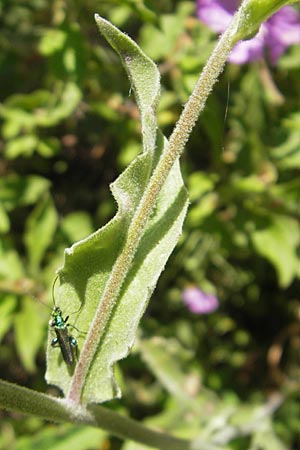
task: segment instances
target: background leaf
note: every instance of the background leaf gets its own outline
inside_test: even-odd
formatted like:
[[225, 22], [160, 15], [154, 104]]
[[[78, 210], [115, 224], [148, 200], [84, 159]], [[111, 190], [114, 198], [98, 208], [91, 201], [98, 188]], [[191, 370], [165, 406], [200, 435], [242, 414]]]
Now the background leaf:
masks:
[[49, 181], [42, 177], [34, 175], [26, 176], [12, 174], [4, 178], [0, 179], [0, 200], [4, 208], [8, 210], [8, 211], [19, 206], [29, 205], [36, 202], [44, 192], [46, 192], [50, 185]]
[[50, 197], [44, 197], [29, 216], [26, 226], [26, 230], [24, 239], [28, 254], [30, 267], [33, 272], [37, 271], [45, 252], [52, 240], [57, 223], [57, 215], [56, 210]]
[[33, 372], [35, 369], [35, 358], [38, 350], [44, 337], [44, 333], [43, 329], [40, 325], [41, 319], [40, 315], [41, 305], [34, 301], [29, 297], [24, 297], [22, 302], [21, 309], [16, 315], [14, 320], [16, 343], [17, 350], [20, 358], [24, 366], [29, 372]]
[[15, 450], [25, 450], [37, 448], [45, 450], [68, 450], [72, 447], [72, 450], [86, 450], [100, 448], [100, 445], [105, 445], [105, 434], [102, 430], [90, 427], [80, 427], [72, 425], [65, 425], [61, 426], [55, 426], [55, 434], [53, 428], [44, 428], [37, 434], [24, 437], [18, 443], [15, 448]]
[[186, 361], [189, 359], [187, 353], [180, 345], [176, 339], [164, 339], [156, 337], [150, 339], [143, 339], [138, 341], [138, 347], [141, 352], [142, 358], [165, 388], [175, 397], [183, 401], [192, 403], [198, 393], [200, 382], [198, 375], [194, 375], [191, 373], [186, 373], [185, 369], [184, 369]]
[[17, 300], [15, 296], [13, 295], [6, 295], [5, 297], [1, 295], [0, 298], [0, 313], [1, 317], [0, 330], [0, 341], [1, 341], [3, 337], [13, 323], [14, 317], [14, 312], [17, 304]]
[[279, 282], [282, 287], [288, 286], [299, 271], [299, 260], [297, 255], [297, 251], [300, 240], [300, 234], [298, 225], [296, 221], [290, 218], [282, 216], [274, 215], [268, 219], [265, 229], [256, 230], [252, 235], [253, 242], [256, 249], [259, 253], [270, 261], [274, 266], [278, 273]]

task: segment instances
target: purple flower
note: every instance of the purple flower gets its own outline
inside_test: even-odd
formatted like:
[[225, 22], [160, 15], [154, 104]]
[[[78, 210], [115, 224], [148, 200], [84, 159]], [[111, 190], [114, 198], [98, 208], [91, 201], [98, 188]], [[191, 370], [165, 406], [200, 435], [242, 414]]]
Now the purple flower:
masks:
[[191, 286], [184, 289], [182, 294], [183, 301], [191, 312], [199, 314], [208, 314], [214, 312], [218, 308], [219, 304], [217, 297], [212, 294], [205, 293], [195, 286]]
[[[257, 60], [264, 57], [266, 53], [272, 65], [275, 65], [279, 58], [290, 45], [295, 44], [300, 44], [300, 12], [290, 6], [285, 6], [277, 12], [261, 25], [258, 33], [252, 39], [241, 42], [236, 45], [232, 51], [228, 59], [233, 63], [238, 64], [243, 64], [247, 62]], [[238, 8], [239, 4], [239, 0], [197, 0], [197, 12], [199, 19], [207, 25], [213, 30], [219, 33], [223, 32], [228, 25], [234, 13]]]

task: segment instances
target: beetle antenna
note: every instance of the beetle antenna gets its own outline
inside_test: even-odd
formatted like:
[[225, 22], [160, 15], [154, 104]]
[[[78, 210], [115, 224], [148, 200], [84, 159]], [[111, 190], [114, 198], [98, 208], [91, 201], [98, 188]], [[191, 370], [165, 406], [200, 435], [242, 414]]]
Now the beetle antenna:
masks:
[[[52, 290], [52, 296], [54, 307], [56, 307], [55, 298], [54, 294], [55, 286], [56, 282], [59, 277], [58, 275], [57, 275], [53, 283]], [[82, 308], [83, 307], [83, 303], [81, 303], [80, 308], [75, 311], [69, 314], [72, 315], [78, 313]]]
[[57, 275], [53, 283], [52, 288], [52, 298], [54, 306], [55, 308], [56, 306], [55, 301], [54, 290], [56, 282], [58, 278], [58, 275]]
[[79, 332], [81, 334], [87, 334], [87, 332], [84, 332], [80, 330], [75, 326], [71, 324], [68, 324], [67, 326], [72, 328]]
[[42, 300], [38, 296], [31, 293], [28, 294], [32, 297], [32, 298], [36, 300], [44, 306], [50, 309], [51, 311], [52, 307], [51, 307]]
[[79, 308], [79, 309], [75, 310], [77, 311], [73, 311], [72, 313], [69, 314], [72, 315], [80, 312], [83, 306], [83, 303], [81, 303], [80, 307]]

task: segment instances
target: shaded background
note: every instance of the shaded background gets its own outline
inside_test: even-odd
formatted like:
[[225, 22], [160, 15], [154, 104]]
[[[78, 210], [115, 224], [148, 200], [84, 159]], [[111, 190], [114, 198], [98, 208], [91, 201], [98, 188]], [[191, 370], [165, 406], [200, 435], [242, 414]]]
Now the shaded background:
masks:
[[[209, 100], [182, 158], [184, 179], [190, 191], [191, 204], [179, 244], [162, 275], [140, 327], [140, 341], [133, 353], [118, 366], [117, 372], [123, 392], [122, 400], [110, 402], [108, 406], [175, 432], [182, 428], [188, 437], [197, 429], [215, 435], [213, 418], [220, 417], [225, 430], [240, 420], [254, 423], [247, 437], [237, 432], [226, 448], [241, 449], [300, 448], [299, 364], [300, 360], [299, 294], [300, 112], [300, 48], [295, 46], [282, 57], [276, 67], [270, 68], [265, 60], [243, 66], [228, 65]], [[53, 391], [44, 382], [46, 334], [50, 311], [37, 298], [52, 307], [51, 289], [55, 271], [62, 263], [64, 249], [106, 223], [115, 213], [115, 205], [108, 186], [141, 150], [140, 126], [138, 112], [126, 75], [118, 58], [99, 34], [93, 18], [94, 11], [109, 19], [136, 40], [145, 52], [157, 62], [162, 76], [162, 95], [158, 115], [159, 125], [168, 137], [203, 65], [213, 48], [216, 36], [196, 19], [194, 1], [83, 1], [5, 0], [1, 2], [0, 103], [1, 134], [0, 145], [0, 366], [1, 378], [47, 392]], [[89, 449], [141, 449], [92, 429], [46, 424], [38, 419], [1, 412], [0, 449], [58, 448]], [[182, 302], [182, 290], [191, 284], [218, 295], [220, 306], [212, 315], [193, 315]], [[264, 432], [253, 419], [256, 412], [279, 393], [283, 396], [281, 406], [270, 419], [266, 412]]]

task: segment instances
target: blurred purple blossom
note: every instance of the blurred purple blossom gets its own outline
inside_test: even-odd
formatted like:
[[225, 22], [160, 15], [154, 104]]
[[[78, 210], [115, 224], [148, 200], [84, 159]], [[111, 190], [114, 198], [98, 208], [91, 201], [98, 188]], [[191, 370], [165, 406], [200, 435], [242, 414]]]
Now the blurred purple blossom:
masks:
[[205, 293], [198, 288], [194, 286], [190, 286], [183, 290], [182, 295], [183, 301], [191, 312], [199, 314], [207, 314], [211, 313], [217, 309], [219, 305], [219, 301], [218, 301], [217, 297], [212, 294]]
[[[271, 64], [275, 65], [280, 57], [291, 44], [300, 44], [300, 12], [290, 6], [285, 6], [277, 12], [261, 25], [258, 33], [251, 39], [238, 43], [234, 48], [229, 56], [228, 60], [236, 64], [242, 64], [262, 58], [267, 54]], [[238, 8], [240, 3], [239, 0], [197, 0], [197, 12], [199, 19], [207, 25], [213, 30], [219, 33], [223, 32], [228, 25], [234, 13]]]

